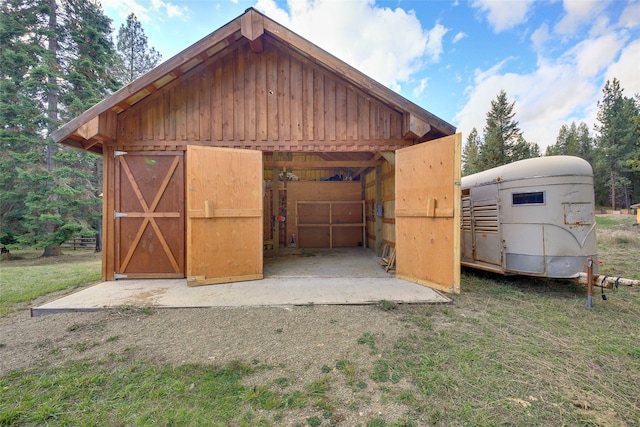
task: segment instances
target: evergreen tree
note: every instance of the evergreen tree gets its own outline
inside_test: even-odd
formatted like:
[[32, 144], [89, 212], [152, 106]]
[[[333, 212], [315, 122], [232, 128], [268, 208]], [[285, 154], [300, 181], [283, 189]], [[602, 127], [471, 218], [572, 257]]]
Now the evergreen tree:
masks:
[[462, 153], [463, 168], [462, 173], [464, 177], [481, 171], [479, 167], [479, 152], [481, 144], [476, 128], [474, 127], [467, 137], [467, 140]]
[[570, 126], [562, 125], [557, 136], [555, 144], [547, 147], [545, 155], [568, 155], [580, 157], [591, 162], [591, 151], [593, 143], [589, 131], [588, 127], [583, 121], [578, 127], [573, 121]]
[[531, 143], [526, 141], [522, 135], [519, 135], [516, 143], [512, 146], [511, 151], [510, 161], [512, 162], [529, 158], [536, 157], [540, 157], [540, 150], [539, 146], [535, 143]]
[[41, 24], [42, 15], [38, 12], [42, 5], [42, 1], [8, 0], [0, 5], [0, 139], [2, 146], [0, 151], [0, 241], [3, 245], [17, 243], [17, 239], [28, 231], [23, 219], [27, 210], [25, 204], [26, 185], [18, 176], [19, 172], [42, 156], [44, 145], [41, 135], [46, 122], [35, 76], [40, 73], [39, 63], [46, 52], [40, 42], [44, 35]]
[[[105, 89], [103, 85], [112, 80], [106, 72], [102, 81], [98, 75], [108, 68], [108, 47], [111, 46], [109, 22], [96, 3], [77, 0], [12, 0], [3, 4], [0, 35], [2, 62], [2, 93], [2, 122], [1, 127], [3, 147], [0, 168], [2, 175], [2, 197], [12, 203], [2, 203], [2, 234], [24, 245], [45, 248], [44, 255], [56, 255], [60, 253], [60, 243], [79, 233], [89, 233], [91, 226], [95, 226], [99, 202], [97, 196], [94, 158], [56, 144], [47, 136], [61, 123], [61, 116], [68, 118], [102, 98], [113, 85]], [[91, 53], [96, 51], [107, 52], [104, 57]]]
[[630, 202], [629, 196], [633, 191], [632, 184], [638, 180], [636, 175], [627, 165], [627, 161], [632, 159], [637, 146], [637, 126], [634, 119], [638, 114], [638, 105], [635, 99], [624, 97], [622, 89], [618, 80], [614, 78], [613, 81], [607, 81], [603, 89], [603, 100], [598, 102], [599, 110], [597, 116], [599, 125], [594, 126], [599, 134], [597, 139], [595, 168], [596, 172], [596, 179], [601, 186], [606, 183], [609, 189], [610, 202], [613, 209], [617, 209], [619, 200], [627, 208]]
[[62, 118], [66, 121], [80, 114], [120, 87], [112, 70], [116, 62], [116, 53], [110, 35], [112, 31], [110, 18], [105, 15], [100, 5], [91, 1], [81, 0], [65, 0], [66, 27], [70, 38], [68, 48], [65, 52], [66, 60], [66, 83], [63, 101], [66, 109]]
[[117, 38], [117, 49], [120, 60], [120, 65], [118, 68], [118, 76], [126, 85], [152, 69], [160, 63], [161, 59], [161, 54], [152, 47], [148, 46], [147, 38], [141, 24], [138, 20], [135, 14], [131, 13], [127, 18], [126, 25], [122, 24], [119, 30]]
[[506, 164], [522, 158], [526, 158], [527, 150], [536, 150], [524, 141], [518, 122], [514, 120], [515, 114], [513, 110], [516, 101], [509, 103], [505, 91], [501, 91], [497, 96], [496, 100], [491, 101], [491, 109], [486, 115], [486, 124], [484, 130], [484, 142], [480, 149], [479, 158], [479, 164], [482, 170]]
[[577, 156], [578, 156], [588, 161], [593, 165], [593, 149], [594, 143], [593, 139], [590, 134], [589, 127], [583, 122], [581, 122], [577, 129], [578, 152]]

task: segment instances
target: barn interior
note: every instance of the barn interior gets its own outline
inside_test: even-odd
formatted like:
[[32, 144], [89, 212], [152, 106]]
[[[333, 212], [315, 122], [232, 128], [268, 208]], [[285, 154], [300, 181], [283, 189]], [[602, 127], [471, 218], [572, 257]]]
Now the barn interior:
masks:
[[[326, 248], [355, 247], [370, 248], [377, 251], [375, 230], [376, 216], [376, 203], [380, 204], [377, 213], [383, 223], [384, 200], [376, 200], [376, 179], [366, 179], [374, 175], [376, 167], [382, 169], [385, 162], [381, 155], [370, 153], [323, 153], [319, 154], [299, 153], [265, 153], [263, 158], [264, 172], [264, 232], [265, 254], [272, 255], [286, 248]], [[393, 170], [388, 170], [382, 181], [389, 187], [393, 186]], [[391, 234], [392, 227], [387, 227], [387, 237], [381, 244], [393, 244], [395, 240]], [[393, 201], [392, 189], [387, 187], [388, 202], [387, 211], [393, 208], [388, 204]], [[386, 224], [392, 224], [394, 220], [389, 220]]]

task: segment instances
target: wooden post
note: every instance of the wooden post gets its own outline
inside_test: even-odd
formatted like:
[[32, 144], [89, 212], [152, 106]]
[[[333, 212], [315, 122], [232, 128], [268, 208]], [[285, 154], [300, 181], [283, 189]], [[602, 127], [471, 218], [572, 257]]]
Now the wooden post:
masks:
[[593, 261], [590, 257], [587, 260], [587, 284], [588, 298], [587, 307], [592, 309], [593, 305]]
[[[380, 256], [382, 252], [383, 238], [382, 227], [383, 229], [383, 218], [377, 215], [377, 205], [383, 203], [382, 180], [382, 166], [376, 166], [375, 171], [375, 204], [374, 208], [375, 226], [375, 250], [377, 255]], [[383, 215], [384, 217], [384, 210]]]
[[273, 188], [272, 203], [273, 234], [273, 253], [277, 258], [279, 251], [279, 223], [278, 218], [280, 211], [279, 179], [279, 172], [278, 168], [274, 167], [272, 171], [272, 184]]

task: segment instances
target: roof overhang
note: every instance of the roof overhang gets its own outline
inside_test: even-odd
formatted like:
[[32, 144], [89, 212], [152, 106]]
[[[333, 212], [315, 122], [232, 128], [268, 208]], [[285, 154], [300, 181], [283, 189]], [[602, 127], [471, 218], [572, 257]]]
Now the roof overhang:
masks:
[[251, 50], [257, 54], [263, 51], [265, 34], [272, 37], [289, 48], [381, 102], [402, 114], [404, 118], [403, 131], [404, 139], [420, 142], [437, 138], [455, 133], [455, 127], [367, 76], [252, 8], [243, 14], [103, 100], [53, 132], [51, 136], [54, 141], [78, 149], [101, 154], [103, 144], [117, 140], [117, 115], [125, 111], [143, 99], [185, 74], [195, 67], [223, 52], [242, 39], [248, 40]]

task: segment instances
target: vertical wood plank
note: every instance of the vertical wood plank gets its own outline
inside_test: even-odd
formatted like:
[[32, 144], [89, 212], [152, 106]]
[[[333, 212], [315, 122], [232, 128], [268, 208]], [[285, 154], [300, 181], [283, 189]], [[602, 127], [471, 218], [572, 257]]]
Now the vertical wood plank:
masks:
[[155, 115], [154, 119], [155, 125], [155, 130], [154, 135], [156, 139], [161, 141], [165, 139], [165, 117], [166, 93], [164, 90], [163, 92], [159, 93], [156, 104]]
[[187, 106], [186, 97], [186, 86], [184, 81], [183, 81], [175, 87], [176, 117], [176, 140], [186, 140], [187, 136], [186, 123], [186, 110]]
[[359, 96], [359, 118], [358, 120], [360, 128], [359, 131], [359, 138], [363, 140], [370, 140], [370, 127], [369, 123], [370, 117], [370, 111], [369, 113], [370, 104], [363, 96]]
[[167, 139], [171, 141], [175, 141], [176, 137], [176, 126], [175, 121], [176, 117], [175, 96], [175, 87], [171, 87], [167, 92], [166, 97], [167, 97], [166, 101], [166, 131]]
[[314, 68], [309, 64], [305, 63], [303, 66], [303, 97], [302, 95], [303, 113], [302, 119], [304, 126], [302, 136], [303, 139], [310, 141], [314, 141], [314, 109], [315, 105], [314, 92]]
[[303, 99], [303, 80], [302, 63], [296, 59], [291, 59], [290, 64], [290, 103], [291, 125], [291, 141], [298, 141], [302, 140], [304, 122], [303, 124], [302, 114], [304, 108]]
[[346, 135], [346, 139], [353, 140], [358, 140], [358, 98], [356, 92], [351, 88], [346, 88], [347, 93], [346, 108], [347, 113], [346, 120], [347, 120], [346, 125], [347, 130]]
[[222, 110], [223, 112], [222, 99], [222, 68], [220, 64], [216, 64], [213, 75], [213, 79], [211, 99], [212, 121], [212, 137], [217, 141], [221, 141], [223, 138], [223, 117]]
[[245, 99], [246, 97], [244, 114], [245, 122], [245, 137], [250, 141], [256, 141], [257, 137], [257, 114], [256, 100], [258, 96], [258, 89], [256, 69], [257, 65], [257, 59], [263, 55], [252, 54], [248, 49], [243, 54], [246, 58], [245, 62], [246, 66], [246, 70], [244, 74], [245, 90]]
[[325, 96], [324, 87], [324, 74], [316, 70], [314, 74], [314, 108], [313, 127], [312, 131], [314, 132], [315, 139], [322, 141], [325, 139], [325, 101], [324, 94]]
[[210, 67], [207, 67], [201, 74], [199, 82], [199, 112], [200, 118], [199, 122], [200, 128], [199, 132], [201, 141], [211, 141], [211, 89], [212, 71]]
[[142, 130], [143, 128], [142, 136], [142, 140], [146, 141], [149, 140], [153, 140], [153, 121], [154, 113], [153, 115], [154, 104], [147, 102], [145, 105], [146, 108], [140, 110], [144, 110], [144, 114], [142, 114]]
[[325, 81], [325, 130], [328, 141], [336, 141], [336, 81], [328, 77]]
[[272, 49], [269, 53], [266, 63], [267, 90], [268, 106], [267, 114], [268, 138], [271, 141], [276, 141], [280, 139], [280, 134], [279, 129], [280, 127], [278, 110], [280, 94], [278, 84], [278, 60], [276, 51]]
[[[222, 123], [223, 129], [223, 141], [231, 141], [234, 137], [234, 81], [235, 77], [232, 72], [222, 73], [222, 99], [223, 109], [222, 107], [223, 119]], [[225, 70], [233, 70], [230, 57], [228, 56], [224, 58], [223, 57], [221, 66]]]
[[234, 127], [234, 141], [241, 141], [245, 140], [245, 71], [245, 55], [237, 49], [233, 55], [233, 62], [232, 66], [234, 70], [234, 103], [233, 107]]
[[255, 82], [256, 86], [256, 99], [257, 121], [256, 125], [257, 129], [256, 134], [257, 139], [264, 141], [267, 139], [268, 131], [267, 119], [268, 99], [266, 56], [266, 53], [258, 55], [254, 55], [254, 59], [256, 76]]
[[371, 139], [375, 140], [379, 139], [378, 126], [377, 104], [371, 102], [369, 109], [370, 118], [369, 122], [370, 134]]
[[344, 85], [340, 84], [336, 84], [336, 112], [335, 116], [336, 126], [336, 140], [345, 141], [347, 136], [346, 125], [347, 119], [346, 106], [347, 100], [346, 89]]
[[199, 95], [200, 95], [199, 86], [200, 72], [191, 76], [185, 80], [186, 110], [186, 138], [190, 141], [196, 141], [200, 140], [200, 123], [199, 104], [200, 100]]
[[291, 141], [291, 121], [290, 84], [290, 58], [286, 55], [278, 55], [278, 93], [279, 127], [280, 141]]
[[383, 113], [383, 118], [382, 118], [384, 125], [384, 139], [390, 139], [390, 134], [391, 136], [390, 129], [390, 113], [386, 108], [381, 110]]

